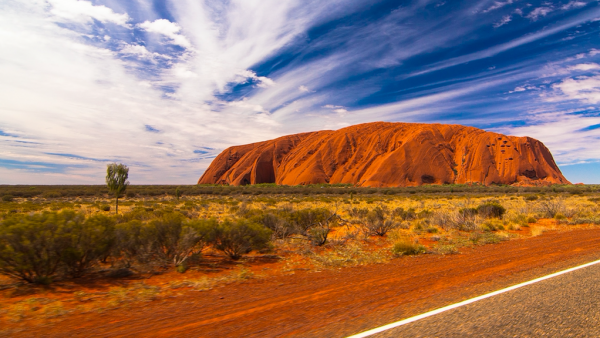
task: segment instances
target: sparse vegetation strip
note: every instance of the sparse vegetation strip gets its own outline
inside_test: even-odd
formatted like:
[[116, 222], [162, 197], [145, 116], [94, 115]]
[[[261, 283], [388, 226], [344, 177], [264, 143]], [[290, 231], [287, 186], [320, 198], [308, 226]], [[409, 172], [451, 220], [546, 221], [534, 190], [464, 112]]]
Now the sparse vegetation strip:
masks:
[[[499, 243], [516, 237], [538, 236], [549, 230], [560, 230], [600, 224], [599, 196], [592, 187], [585, 186], [582, 193], [546, 190], [535, 193], [523, 192], [489, 195], [477, 192], [478, 186], [468, 193], [395, 195], [382, 193], [316, 194], [278, 194], [198, 195], [185, 194], [182, 186], [175, 195], [125, 197], [119, 204], [118, 216], [110, 207], [114, 195], [87, 197], [10, 197], [0, 202], [0, 276], [1, 294], [9, 299], [24, 289], [36, 290], [35, 285], [71, 285], [79, 280], [122, 281], [108, 293], [86, 292], [85, 298], [74, 290], [73, 297], [83, 297], [91, 308], [111, 308], [128, 301], [145, 301], [155, 299], [184, 288], [200, 291], [247, 279], [306, 270], [316, 271], [351, 266], [382, 263], [397, 258], [422, 254], [453, 255], [470, 246]], [[50, 295], [46, 304], [31, 306], [37, 308], [55, 307], [51, 312], [58, 315], [76, 310], [79, 301], [57, 300]], [[165, 273], [179, 275], [165, 285], [140, 284], [141, 280]], [[13, 305], [26, 306], [28, 299], [38, 299], [40, 290], [10, 306], [4, 317], [19, 318], [28, 316], [14, 315]], [[274, 271], [263, 272], [252, 262], [263, 257], [272, 262]], [[355, 189], [344, 186], [330, 189]], [[249, 190], [261, 187], [241, 187]]]

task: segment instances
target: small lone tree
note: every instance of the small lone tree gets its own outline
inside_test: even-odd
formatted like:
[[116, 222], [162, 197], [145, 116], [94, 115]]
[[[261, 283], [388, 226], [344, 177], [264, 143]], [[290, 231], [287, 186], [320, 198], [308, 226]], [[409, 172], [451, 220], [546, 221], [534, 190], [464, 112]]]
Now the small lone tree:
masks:
[[125, 192], [129, 182], [127, 181], [129, 169], [126, 165], [122, 164], [111, 163], [107, 165], [107, 170], [106, 183], [108, 188], [110, 192], [114, 194], [116, 199], [116, 212], [118, 215], [118, 202], [119, 196]]

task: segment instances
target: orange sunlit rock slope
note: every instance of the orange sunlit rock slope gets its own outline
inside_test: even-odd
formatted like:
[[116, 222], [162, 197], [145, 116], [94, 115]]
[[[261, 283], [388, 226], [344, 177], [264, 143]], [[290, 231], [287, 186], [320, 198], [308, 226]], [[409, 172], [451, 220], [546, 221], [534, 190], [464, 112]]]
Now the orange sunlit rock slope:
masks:
[[527, 137], [507, 136], [471, 127], [455, 125], [375, 122], [356, 125], [334, 131], [327, 130], [286, 136], [263, 142], [231, 147], [219, 154], [199, 180], [198, 184], [224, 184], [237, 185], [267, 183], [290, 185], [326, 183], [351, 183], [360, 186], [382, 187], [411, 186], [426, 184], [462, 184], [466, 183], [535, 185], [558, 184], [569, 184], [558, 168], [550, 152], [540, 141]]

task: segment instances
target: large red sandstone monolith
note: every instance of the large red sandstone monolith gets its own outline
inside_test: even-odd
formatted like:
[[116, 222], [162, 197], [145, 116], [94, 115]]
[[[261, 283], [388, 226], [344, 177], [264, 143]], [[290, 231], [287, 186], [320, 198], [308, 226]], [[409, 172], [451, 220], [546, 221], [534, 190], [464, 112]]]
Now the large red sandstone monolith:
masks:
[[238, 185], [264, 183], [274, 183], [286, 185], [329, 183], [350, 183], [360, 186], [384, 187], [413, 186], [424, 184], [462, 184], [467, 183], [536, 185], [569, 184], [554, 161], [550, 152], [540, 141], [527, 137], [507, 136], [471, 127], [456, 125], [376, 122], [356, 125], [334, 131], [327, 130], [286, 136], [267, 141], [228, 148], [218, 155], [197, 183]]

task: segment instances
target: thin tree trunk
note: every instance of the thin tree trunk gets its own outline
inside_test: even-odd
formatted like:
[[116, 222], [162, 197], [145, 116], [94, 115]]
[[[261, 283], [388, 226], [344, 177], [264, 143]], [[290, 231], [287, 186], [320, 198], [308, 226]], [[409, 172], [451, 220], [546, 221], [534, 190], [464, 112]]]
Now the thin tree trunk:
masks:
[[118, 214], [118, 194], [116, 197], [116, 214]]

